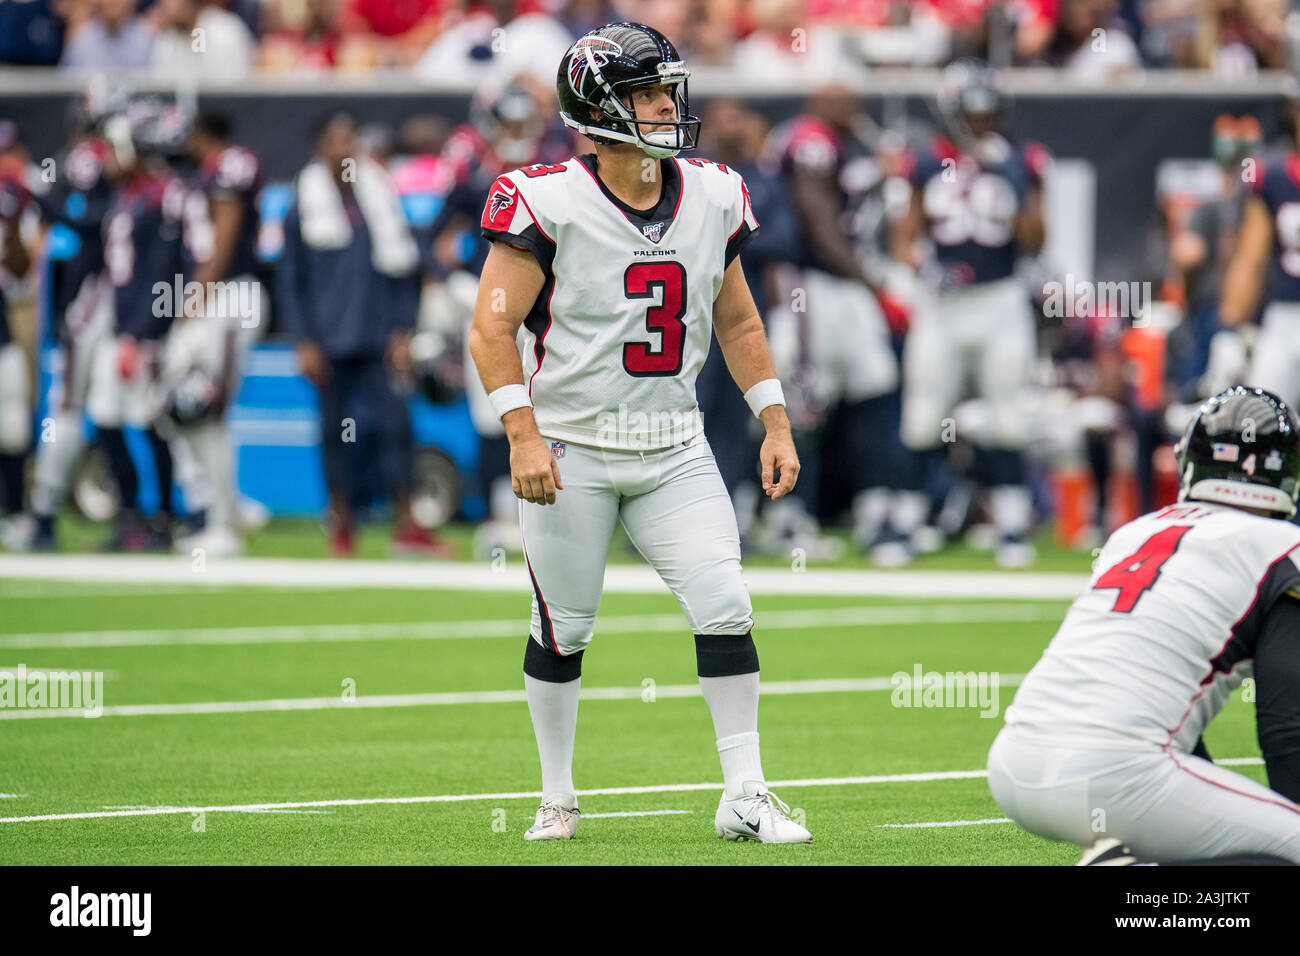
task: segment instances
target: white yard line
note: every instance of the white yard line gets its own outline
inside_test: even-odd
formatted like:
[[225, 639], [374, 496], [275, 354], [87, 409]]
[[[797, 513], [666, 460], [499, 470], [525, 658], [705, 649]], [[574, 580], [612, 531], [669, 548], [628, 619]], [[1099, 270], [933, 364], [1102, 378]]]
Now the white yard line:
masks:
[[989, 818], [980, 820], [968, 820], [946, 821], [877, 825], [877, 828], [898, 828], [903, 829], [926, 828], [943, 828], [994, 824], [1013, 823], [1009, 818]]
[[[527, 703], [524, 690], [498, 690], [493, 691], [361, 696], [345, 699], [340, 696], [236, 701], [104, 706], [97, 719], [111, 717], [160, 716], [285, 711], [303, 711], [414, 707], [470, 704]], [[761, 693], [766, 696], [877, 691], [892, 691], [896, 685], [892, 677], [761, 682]], [[88, 718], [82, 708], [0, 708], [0, 720], [52, 718]], [[633, 687], [583, 688], [581, 700], [645, 700], [651, 688]], [[693, 698], [702, 695], [698, 684], [682, 685], [654, 685], [653, 692], [655, 699]], [[1024, 675], [1006, 674], [999, 677], [999, 687], [1018, 686]], [[969, 692], [974, 707], [975, 690]]]
[[[522, 561], [515, 558], [499, 571], [487, 563], [370, 561], [314, 559], [235, 558], [207, 560], [199, 572], [187, 556], [103, 555], [0, 555], [0, 579], [186, 584], [202, 587], [230, 585], [315, 588], [383, 588], [528, 592], [531, 586]], [[855, 569], [816, 569], [799, 572], [785, 568], [749, 568], [744, 574], [750, 590], [754, 594], [879, 596], [936, 599], [970, 598], [1071, 600], [1084, 590], [1090, 577], [1085, 574], [1022, 572], [882, 571]], [[612, 565], [606, 570], [605, 593], [666, 593], [666, 588], [653, 570], [641, 565]]]
[[[275, 810], [353, 806], [398, 805], [539, 799], [542, 794], [538, 791], [468, 794], [452, 794], [402, 797], [346, 799], [207, 806], [173, 807], [156, 807], [0, 817], [0, 824], [40, 822], [65, 820], [228, 812], [263, 812]], [[768, 786], [774, 789], [846, 786], [979, 779], [987, 777], [987, 770], [929, 772], [830, 778], [815, 778], [769, 781]], [[578, 796], [636, 795], [640, 794], [721, 790], [721, 782], [697, 783], [578, 790]], [[1260, 764], [1260, 758], [1233, 758], [1217, 762], [1223, 765]]]
[[[63, 820], [226, 812], [256, 812], [272, 809], [289, 809], [355, 806], [474, 802], [537, 799], [541, 797], [540, 791], [513, 792], [305, 801], [216, 806], [156, 807], [119, 810], [43, 814], [0, 818], [0, 823], [21, 823]], [[771, 788], [815, 787], [980, 778], [986, 776], [986, 770], [939, 773], [922, 773], [834, 778], [816, 778], [768, 782]], [[636, 795], [642, 794], [699, 791], [721, 791], [722, 782], [608, 788], [577, 791], [579, 796]]]
[[[178, 645], [208, 645], [504, 638], [523, 639], [527, 629], [526, 615], [505, 619], [273, 626], [245, 626], [221, 628], [181, 628], [63, 632], [37, 632], [0, 635], [0, 649], [32, 649]], [[758, 612], [755, 617], [755, 630], [807, 630], [834, 627], [870, 627], [932, 623], [965, 623], [1011, 621], [1060, 621], [1064, 612], [1054, 605], [976, 603], [878, 606]], [[689, 626], [681, 614], [610, 615], [597, 618], [597, 633], [687, 632]]]

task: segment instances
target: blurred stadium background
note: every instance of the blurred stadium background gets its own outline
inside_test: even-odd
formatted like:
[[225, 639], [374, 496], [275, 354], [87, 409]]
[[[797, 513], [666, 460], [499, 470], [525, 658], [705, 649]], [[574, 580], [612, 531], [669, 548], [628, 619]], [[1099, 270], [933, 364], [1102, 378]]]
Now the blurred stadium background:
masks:
[[[87, 100], [125, 90], [176, 96], [191, 112], [218, 111], [260, 164], [256, 273], [270, 305], [228, 415], [245, 527], [259, 527], [269, 518], [316, 518], [328, 513], [316, 391], [301, 374], [278, 302], [276, 267], [295, 178], [312, 153], [312, 120], [340, 109], [355, 115], [358, 150], [386, 166], [421, 249], [414, 364], [405, 381], [414, 443], [411, 514], [420, 526], [444, 531], [406, 550], [480, 557], [514, 546], [507, 499], [493, 507], [491, 479], [503, 471], [499, 436], [479, 437], [463, 388], [463, 343], [482, 246], [473, 217], [448, 208], [513, 165], [580, 150], [554, 116], [553, 65], [571, 38], [609, 18], [647, 21], [676, 39], [692, 69], [692, 104], [705, 121], [700, 155], [733, 163], [745, 174], [767, 236], [745, 259], [761, 307], [771, 316], [798, 279], [800, 235], [781, 152], [791, 121], [819, 108], [809, 99], [835, 83], [853, 90], [854, 162], [843, 172], [853, 248], [890, 275], [890, 231], [908, 208], [907, 157], [947, 130], [937, 100], [944, 66], [962, 57], [982, 57], [998, 69], [1003, 128], [1013, 143], [1040, 142], [1054, 159], [1044, 182], [1045, 249], [1017, 263], [1017, 275], [1040, 320], [1023, 425], [1038, 542], [1048, 550], [1093, 547], [1112, 527], [1174, 495], [1171, 442], [1195, 399], [1245, 374], [1251, 327], [1215, 335], [1213, 307], [1230, 237], [1226, 229], [1206, 266], [1170, 255], [1199, 207], [1215, 207], [1241, 187], [1234, 164], [1289, 132], [1289, 65], [1300, 16], [1282, 2], [1111, 2], [1088, 0], [857, 2], [633, 0], [617, 3], [265, 2], [3, 0], [0, 11], [0, 153], [14, 199], [6, 226], [26, 248], [27, 270], [3, 274], [9, 327], [30, 364], [31, 441], [16, 453], [30, 459], [65, 368], [60, 333], [72, 291], [60, 287], [80, 252], [76, 233], [18, 197], [60, 190], [50, 173], [85, 136]], [[872, 519], [855, 506], [846, 425], [819, 391], [796, 332], [781, 365], [791, 395], [805, 457], [821, 463], [808, 471], [800, 513], [758, 511], [751, 440], [715, 354], [701, 379], [701, 403], [752, 554], [834, 559], [870, 549]], [[986, 418], [975, 393], [954, 412], [957, 426], [941, 473], [926, 476], [931, 521], [948, 540], [991, 546], [980, 458], [966, 446]], [[67, 500], [89, 522], [113, 521], [122, 499], [103, 447], [91, 441], [79, 460]], [[1101, 304], [1055, 316], [1043, 305], [1051, 282], [1149, 283], [1121, 315]], [[160, 502], [149, 445], [128, 422], [125, 434], [139, 477], [138, 509], [147, 517]], [[362, 468], [353, 491], [362, 521], [386, 514], [384, 481]], [[185, 536], [187, 473], [178, 460], [174, 538]], [[64, 546], [98, 546], [96, 535], [73, 521]], [[30, 541], [30, 531], [11, 515], [6, 538], [13, 547]], [[131, 549], [166, 547], [166, 536], [142, 535], [124, 542]], [[10, 511], [31, 510], [22, 490], [8, 489]], [[893, 345], [900, 355], [906, 329], [895, 325]]]
[[[676, 40], [691, 69], [691, 104], [704, 121], [700, 155], [742, 170], [762, 229], [742, 260], [770, 330], [805, 466], [798, 499], [762, 508], [756, 486], [754, 422], [716, 353], [699, 380], [703, 416], [742, 526], [765, 671], [763, 724], [767, 770], [818, 833], [816, 846], [763, 858], [818, 862], [1072, 862], [1075, 851], [1032, 838], [1002, 820], [982, 778], [986, 750], [1000, 724], [968, 709], [900, 710], [883, 691], [915, 668], [1002, 675], [1000, 709], [1045, 646], [1110, 529], [1176, 496], [1172, 443], [1197, 400], [1247, 376], [1265, 293], [1243, 325], [1224, 327], [1218, 305], [1255, 156], [1294, 148], [1294, 71], [1300, 16], [1285, 0], [530, 0], [468, 5], [461, 0], [0, 0], [0, 475], [3, 548], [73, 552], [57, 558], [0, 555], [0, 658], [8, 667], [93, 671], [108, 683], [103, 720], [80, 721], [80, 710], [4, 710], [6, 772], [0, 783], [5, 862], [518, 862], [536, 801], [534, 740], [516, 679], [529, 597], [500, 433], [482, 415], [464, 345], [484, 249], [476, 219], [498, 171], [590, 150], [557, 122], [554, 70], [571, 39], [610, 19], [645, 21]], [[1040, 144], [1044, 248], [1015, 262], [1016, 299], [1034, 318], [1034, 355], [1017, 413], [1036, 551], [1020, 552], [1040, 574], [976, 574], [997, 560], [987, 404], [973, 381], [951, 413], [954, 426], [921, 478], [898, 441], [905, 373], [861, 411], [832, 392], [817, 356], [854, 353], [856, 317], [796, 308], [814, 252], [794, 180], [800, 130], [835, 126], [834, 223], [846, 251], [893, 296], [885, 353], [902, 359], [921, 292], [905, 257], [929, 258], [925, 239], [900, 245], [920, 158], [954, 135], [947, 69], [973, 57], [995, 68], [1002, 134], [1015, 145]], [[706, 825], [717, 766], [675, 606], [646, 568], [613, 567], [584, 690], [579, 770], [588, 825], [565, 858], [577, 862], [736, 862], [757, 858], [718, 844]], [[227, 396], [199, 353], [126, 421], [92, 421], [83, 347], [105, 351], [110, 379], [162, 357], [106, 334], [81, 338], [107, 290], [92, 278], [118, 267], [146, 290], [201, 262], [195, 234], [165, 236], [170, 213], [136, 219], [130, 254], [118, 258], [108, 209], [139, 213], [123, 157], [137, 152], [160, 184], [242, 206], [236, 257], [210, 277], [256, 288], [263, 304]], [[386, 376], [348, 397], [345, 490], [331, 501], [324, 439], [338, 433], [305, 369], [303, 316], [285, 313], [286, 220], [312, 151], [382, 166], [418, 247], [418, 266], [365, 308], [311, 297], [386, 357]], [[1263, 780], [1248, 704], [1235, 700], [1210, 734], [1209, 749]], [[880, 548], [891, 498], [865, 498], [864, 455], [878, 488], [922, 494], [926, 509], [902, 550]], [[238, 497], [225, 538], [210, 534], [227, 428]], [[239, 551], [258, 558], [425, 556], [461, 563], [218, 561]], [[180, 551], [186, 558], [86, 558], [102, 551]], [[215, 446], [179, 440], [206, 422], [216, 428]], [[845, 337], [815, 350], [818, 321]], [[869, 571], [910, 560], [929, 575]], [[614, 547], [612, 564], [638, 562], [630, 548]]]

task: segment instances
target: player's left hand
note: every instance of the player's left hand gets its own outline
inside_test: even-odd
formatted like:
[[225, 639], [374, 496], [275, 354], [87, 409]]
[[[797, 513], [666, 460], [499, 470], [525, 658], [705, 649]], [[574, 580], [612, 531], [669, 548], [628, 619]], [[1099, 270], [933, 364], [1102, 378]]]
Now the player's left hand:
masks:
[[391, 334], [388, 341], [387, 356], [390, 368], [399, 375], [405, 375], [409, 373], [414, 365], [411, 352], [411, 337], [407, 332], [397, 331]]
[[762, 490], [774, 501], [787, 494], [794, 488], [800, 468], [798, 458], [790, 429], [786, 427], [782, 429], [769, 430], [760, 450], [760, 460], [762, 468]]

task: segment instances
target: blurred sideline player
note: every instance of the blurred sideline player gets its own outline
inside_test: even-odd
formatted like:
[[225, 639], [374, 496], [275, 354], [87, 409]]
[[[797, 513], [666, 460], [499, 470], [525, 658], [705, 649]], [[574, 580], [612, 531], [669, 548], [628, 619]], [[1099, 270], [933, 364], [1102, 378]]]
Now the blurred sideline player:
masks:
[[167, 340], [163, 372], [167, 394], [166, 411], [172, 423], [178, 462], [188, 455], [195, 478], [185, 483], [188, 510], [199, 513], [201, 530], [176, 542], [176, 549], [186, 554], [196, 547], [211, 555], [232, 554], [243, 551], [233, 453], [226, 416], [237, 394], [247, 353], [268, 324], [267, 301], [255, 272], [259, 218], [257, 199], [262, 184], [259, 158], [249, 150], [231, 143], [231, 120], [224, 113], [200, 112], [188, 137], [187, 150], [198, 166], [187, 201], [187, 249], [193, 258], [189, 279], [203, 288], [206, 300], [196, 314], [179, 316]]
[[[99, 343], [86, 406], [98, 430], [121, 494], [122, 509], [109, 550], [171, 549], [173, 461], [170, 449], [157, 427], [165, 405], [161, 378], [163, 343], [175, 317], [174, 300], [159, 306], [155, 285], [162, 282], [170, 289], [184, 280], [186, 263], [183, 246], [187, 186], [167, 163], [182, 155], [191, 118], [173, 98], [141, 94], [130, 98], [124, 111], [106, 121], [106, 135], [116, 159], [115, 194], [104, 223], [105, 270], [113, 291], [114, 332]], [[159, 498], [159, 509], [147, 526], [140, 518], [138, 508], [139, 479], [122, 430], [127, 423], [144, 431], [152, 454]]]
[[358, 152], [356, 118], [346, 111], [334, 110], [319, 117], [311, 126], [313, 157], [297, 176], [293, 203], [286, 216], [284, 248], [277, 267], [278, 311], [286, 330], [296, 338], [299, 366], [319, 392], [322, 451], [330, 502], [330, 552], [337, 557], [356, 554], [354, 509], [362, 504], [363, 476], [373, 464], [393, 504], [392, 551], [401, 556], [451, 557], [451, 549], [417, 524], [412, 516], [413, 440], [408, 403], [411, 363], [410, 340], [419, 304], [419, 252], [398, 197], [383, 166]]
[[[510, 440], [511, 469], [534, 596], [524, 667], [526, 692], [542, 763], [542, 802], [527, 840], [572, 839], [579, 819], [572, 769], [583, 654], [592, 636], [611, 536], [617, 522], [678, 598], [694, 634], [702, 693], [711, 712], [725, 781], [714, 823], [719, 837], [807, 843], [812, 837], [766, 787], [757, 730], [759, 677], [750, 600], [742, 578], [736, 518], [699, 420], [694, 384], [715, 327], [730, 369], [768, 433], [760, 452], [764, 492], [777, 499], [793, 489], [799, 468], [780, 389], [738, 256], [757, 226], [741, 175], [707, 160], [675, 158], [697, 142], [699, 119], [689, 115], [686, 66], [665, 36], [642, 24], [618, 23], [591, 32], [572, 44], [558, 65], [557, 92], [564, 122], [596, 143], [596, 152], [555, 164], [526, 167], [497, 178], [482, 214], [483, 233], [494, 242], [483, 271], [471, 334], [472, 356]], [[526, 370], [515, 337], [526, 327]]]
[[[113, 103], [91, 93], [74, 113], [69, 146], [56, 158], [55, 181], [51, 190], [36, 197], [45, 224], [67, 228], [75, 237], [75, 247], [67, 258], [53, 263], [53, 336], [63, 352], [63, 370], [59, 385], [49, 396], [50, 433], [37, 443], [31, 509], [34, 520], [34, 536], [21, 544], [41, 551], [56, 548], [55, 519], [68, 494], [74, 470], [85, 446], [84, 413], [99, 350], [113, 333], [114, 315], [113, 290], [104, 269], [104, 225], [114, 194], [112, 179], [118, 175], [113, 148], [104, 137], [103, 125], [124, 102]], [[101, 374], [114, 374], [107, 368]]]
[[1045, 240], [1040, 187], [1049, 157], [1040, 145], [1013, 146], [999, 129], [1003, 103], [990, 69], [977, 61], [963, 60], [947, 68], [939, 102], [951, 138], [939, 137], [914, 159], [912, 209], [900, 228], [899, 248], [914, 258], [920, 237], [927, 236], [933, 248], [932, 262], [913, 261], [925, 274], [936, 273], [927, 291], [919, 297], [903, 352], [902, 440], [915, 454], [917, 496], [944, 459], [945, 422], [963, 396], [968, 376], [974, 376], [977, 394], [990, 405], [989, 445], [981, 449], [991, 496], [992, 520], [999, 539], [994, 558], [1004, 567], [1031, 564], [1035, 553], [1026, 539], [1032, 519], [1032, 500], [1025, 481], [1023, 451], [1027, 433], [1023, 400], [1036, 351], [1035, 324], [1026, 288], [1014, 274], [1017, 257], [1039, 253]]
[[[756, 308], [765, 319], [772, 314], [771, 302], [779, 298], [779, 276], [797, 254], [797, 226], [777, 161], [763, 153], [769, 129], [765, 117], [733, 98], [715, 98], [710, 101], [701, 122], [701, 150], [719, 163], [737, 171], [744, 179], [755, 218], [763, 225], [745, 250], [745, 264]], [[756, 463], [761, 437], [760, 430], [727, 368], [725, 358], [715, 336], [696, 382], [696, 393], [704, 419], [705, 433], [734, 507], [743, 548], [753, 545], [754, 519], [762, 497]]]
[[[490, 86], [477, 93], [471, 105], [471, 120], [452, 131], [442, 155], [453, 171], [454, 182], [431, 228], [435, 271], [439, 278], [438, 300], [444, 313], [439, 319], [447, 340], [459, 343], [465, 368], [472, 369], [467, 332], [472, 319], [478, 280], [491, 245], [477, 234], [477, 225], [494, 180], [503, 173], [528, 164], [562, 162], [572, 154], [572, 139], [565, 127], [550, 123], [539, 99], [554, 107], [553, 91], [536, 89], [538, 82], [525, 74], [501, 86]], [[518, 524], [518, 503], [510, 487], [509, 444], [498, 416], [494, 414], [477, 373], [464, 374], [465, 392], [473, 424], [480, 438], [479, 486], [487, 507], [487, 518], [475, 532], [475, 553], [486, 559], [498, 546], [518, 553], [521, 547]]]
[[[842, 462], [851, 478], [857, 542], [864, 550], [878, 547], [889, 534], [885, 514], [899, 461], [891, 454], [898, 428], [889, 396], [899, 385], [899, 368], [891, 340], [891, 326], [905, 323], [906, 311], [881, 288], [882, 276], [871, 273], [859, 250], [867, 238], [858, 234], [869, 193], [878, 193], [884, 180], [868, 146], [857, 136], [859, 105], [854, 93], [842, 85], [830, 84], [817, 91], [809, 100], [807, 112], [772, 133], [798, 223], [800, 267], [785, 310], [797, 326], [798, 375], [808, 426], [821, 433], [835, 408], [841, 406]], [[781, 511], [815, 513], [820, 477], [818, 466], [827, 449], [809, 458], [810, 468], [794, 497], [770, 508], [769, 520], [782, 524]]]
[[22, 348], [13, 338], [9, 322], [7, 295], [3, 286], [7, 281], [23, 279], [30, 267], [31, 259], [24, 242], [22, 222], [32, 198], [25, 184], [26, 165], [16, 156], [0, 155], [0, 516], [6, 523], [22, 515], [24, 503], [26, 458], [31, 446], [30, 378], [27, 357]]
[[1300, 148], [1300, 124], [1294, 123], [1297, 96], [1287, 102], [1292, 111], [1291, 141], [1286, 148], [1269, 151], [1256, 158], [1252, 176], [1245, 181], [1248, 193], [1234, 254], [1224, 276], [1218, 320], [1226, 329], [1238, 329], [1253, 321], [1262, 295], [1265, 305], [1246, 380], [1254, 385], [1273, 391], [1294, 407], [1300, 404]]
[[[1265, 390], [1235, 387], [1202, 404], [1179, 444], [1180, 502], [1132, 521], [1115, 532], [1100, 553], [1089, 590], [1075, 601], [1049, 647], [1021, 685], [989, 754], [989, 785], [1007, 816], [1038, 836], [1092, 847], [1083, 862], [1300, 863], [1300, 531], [1290, 522], [1300, 490], [1300, 425], [1290, 408]], [[1211, 762], [1199, 741], [1207, 725], [1248, 677], [1255, 681], [1258, 736], [1270, 784], [1268, 788]]]

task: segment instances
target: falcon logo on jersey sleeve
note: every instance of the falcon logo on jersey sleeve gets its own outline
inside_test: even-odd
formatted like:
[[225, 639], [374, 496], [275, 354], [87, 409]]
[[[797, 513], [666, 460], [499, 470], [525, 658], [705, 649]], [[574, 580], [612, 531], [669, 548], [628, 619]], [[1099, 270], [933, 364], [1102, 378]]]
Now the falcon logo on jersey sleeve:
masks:
[[482, 223], [483, 228], [509, 231], [518, 198], [518, 189], [508, 178], [500, 177], [494, 182], [483, 214]]

